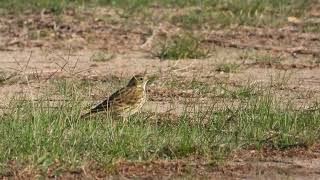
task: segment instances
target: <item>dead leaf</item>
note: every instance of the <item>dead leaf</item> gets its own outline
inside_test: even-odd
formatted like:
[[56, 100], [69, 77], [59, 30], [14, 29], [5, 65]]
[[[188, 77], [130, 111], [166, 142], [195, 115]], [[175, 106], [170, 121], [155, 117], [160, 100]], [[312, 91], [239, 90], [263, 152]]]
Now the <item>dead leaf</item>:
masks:
[[295, 24], [301, 24], [302, 21], [298, 18], [293, 16], [291, 16], [287, 18], [288, 22]]

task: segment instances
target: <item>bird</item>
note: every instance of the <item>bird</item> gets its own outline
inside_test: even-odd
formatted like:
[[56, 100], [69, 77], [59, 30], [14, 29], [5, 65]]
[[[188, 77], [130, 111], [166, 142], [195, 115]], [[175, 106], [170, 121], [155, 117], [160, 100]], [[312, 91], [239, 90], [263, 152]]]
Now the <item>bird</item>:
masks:
[[80, 116], [80, 118], [85, 118], [95, 113], [101, 112], [105, 112], [109, 113], [118, 117], [120, 116], [126, 119], [130, 116], [140, 111], [143, 106], [147, 100], [146, 87], [148, 80], [147, 76], [144, 74], [137, 74], [132, 77], [126, 86], [120, 89], [115, 92], [110, 96], [94, 107], [88, 112]]

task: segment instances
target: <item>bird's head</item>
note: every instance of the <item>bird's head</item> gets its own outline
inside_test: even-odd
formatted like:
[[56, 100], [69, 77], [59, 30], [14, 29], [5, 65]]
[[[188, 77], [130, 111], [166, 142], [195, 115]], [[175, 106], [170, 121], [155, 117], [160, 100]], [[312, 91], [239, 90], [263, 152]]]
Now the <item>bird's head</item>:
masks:
[[136, 87], [141, 87], [145, 88], [146, 84], [148, 81], [148, 79], [146, 75], [144, 74], [138, 74], [134, 76], [133, 76], [129, 82], [127, 86], [127, 87], [138, 86]]

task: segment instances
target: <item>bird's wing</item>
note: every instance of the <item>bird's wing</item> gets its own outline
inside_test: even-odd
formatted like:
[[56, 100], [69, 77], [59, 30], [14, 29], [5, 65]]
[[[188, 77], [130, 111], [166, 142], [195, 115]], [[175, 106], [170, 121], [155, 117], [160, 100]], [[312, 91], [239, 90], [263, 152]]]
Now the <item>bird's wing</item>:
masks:
[[112, 95], [96, 106], [90, 110], [90, 113], [97, 113], [95, 112], [105, 111], [111, 108], [111, 107], [114, 102], [115, 101], [123, 95], [124, 91], [125, 88], [122, 88], [120, 89], [112, 94]]

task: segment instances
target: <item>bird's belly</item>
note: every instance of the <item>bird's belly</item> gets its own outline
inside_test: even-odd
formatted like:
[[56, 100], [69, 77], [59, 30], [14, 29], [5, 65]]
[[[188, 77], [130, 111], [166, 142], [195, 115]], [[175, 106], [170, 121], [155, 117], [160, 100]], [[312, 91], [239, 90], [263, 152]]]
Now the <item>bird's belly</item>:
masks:
[[130, 116], [136, 113], [142, 108], [146, 101], [143, 97], [142, 99], [141, 99], [134, 104], [129, 106], [124, 107], [122, 111], [121, 116]]

